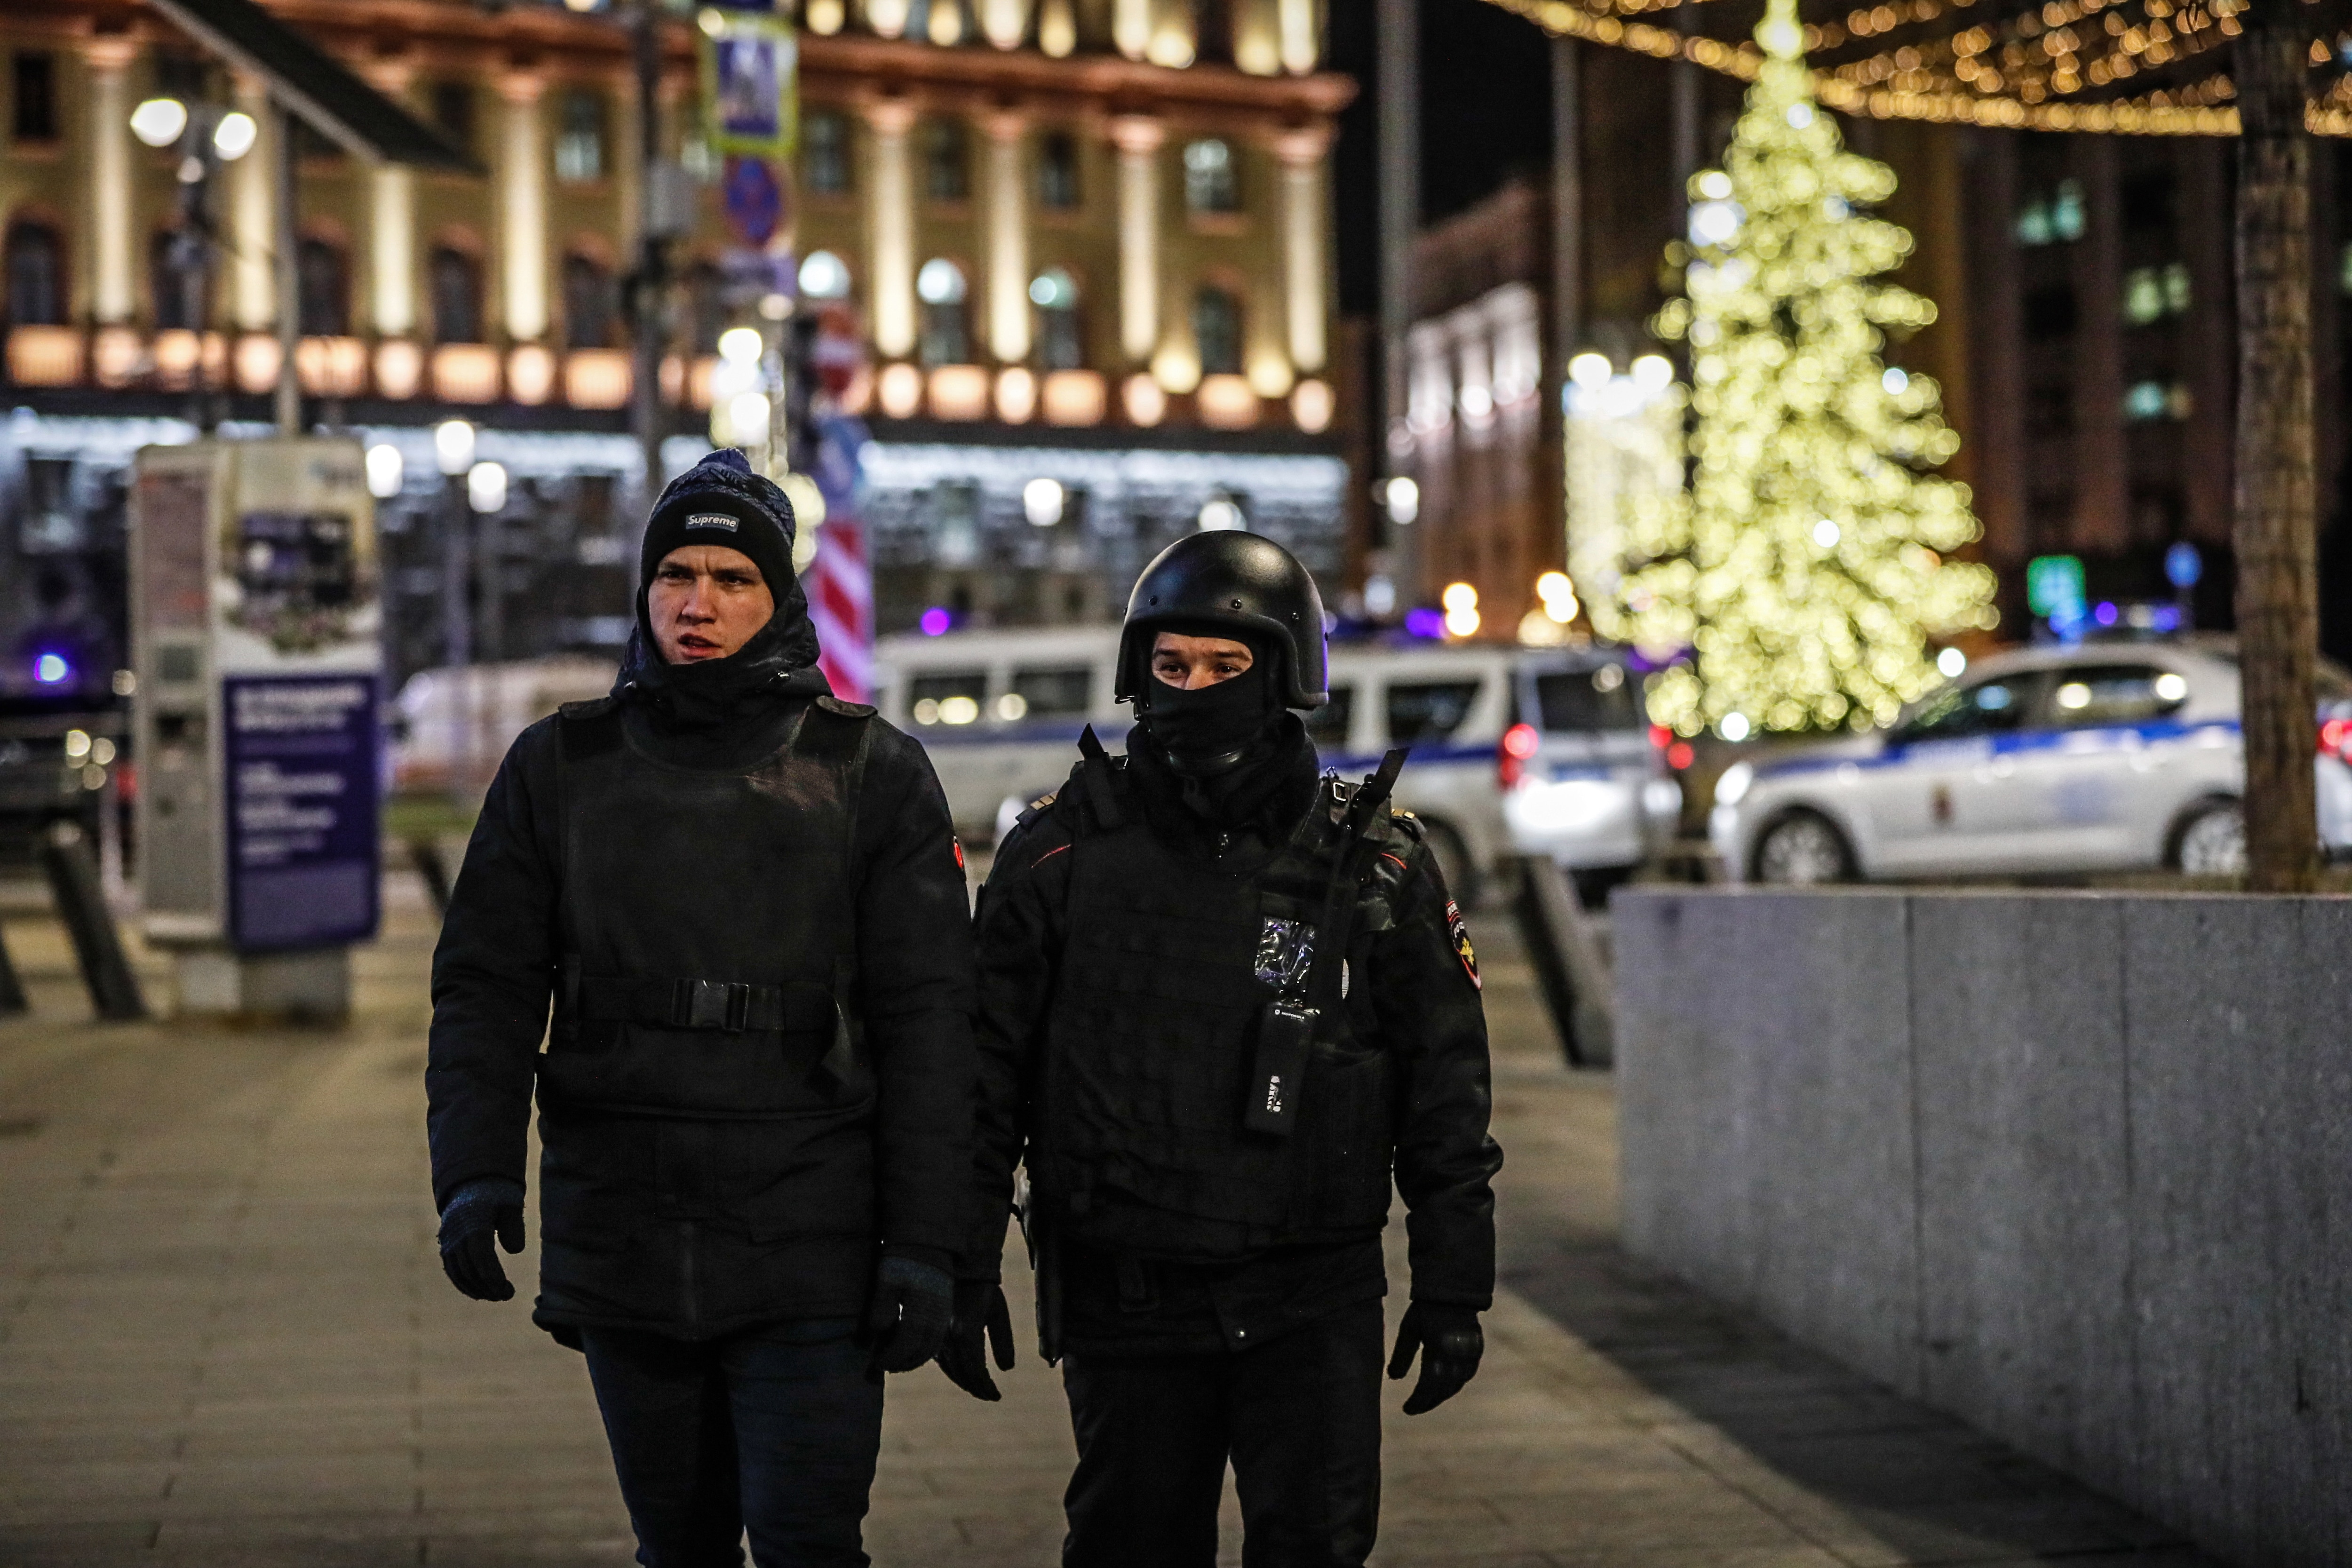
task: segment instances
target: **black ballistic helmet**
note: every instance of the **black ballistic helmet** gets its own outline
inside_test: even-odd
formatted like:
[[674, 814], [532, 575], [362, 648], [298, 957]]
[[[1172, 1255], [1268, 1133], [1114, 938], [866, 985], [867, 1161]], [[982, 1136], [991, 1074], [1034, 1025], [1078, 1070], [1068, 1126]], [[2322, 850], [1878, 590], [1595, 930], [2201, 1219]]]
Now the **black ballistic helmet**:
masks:
[[1281, 656], [1281, 684], [1277, 689], [1286, 708], [1314, 709], [1328, 701], [1324, 615], [1318, 590], [1310, 574], [1283, 547], [1262, 535], [1224, 529], [1191, 533], [1167, 548], [1144, 569], [1129, 598], [1115, 678], [1115, 699], [1126, 701], [1143, 690], [1151, 641], [1158, 628], [1212, 625], [1244, 634], [1263, 650]]

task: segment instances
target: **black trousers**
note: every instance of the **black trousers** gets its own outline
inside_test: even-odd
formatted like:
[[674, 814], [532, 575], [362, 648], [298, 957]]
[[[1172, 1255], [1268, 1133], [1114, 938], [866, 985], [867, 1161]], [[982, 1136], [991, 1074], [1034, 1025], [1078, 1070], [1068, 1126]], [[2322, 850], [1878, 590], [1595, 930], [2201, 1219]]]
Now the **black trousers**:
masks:
[[1065, 1568], [1213, 1568], [1217, 1552], [1217, 1517], [1227, 1461], [1232, 1465], [1244, 1523], [1244, 1568], [1360, 1568], [1371, 1549], [1377, 1526], [1383, 1319], [1380, 1301], [1345, 1307], [1256, 1349], [1220, 1354], [1131, 1357], [1073, 1351], [1063, 1366], [1080, 1459], [1066, 1495]]
[[746, 1529], [757, 1568], [866, 1568], [861, 1533], [879, 1447], [884, 1389], [866, 1373], [867, 1352], [853, 1342], [853, 1321], [790, 1321], [713, 1342], [690, 1343], [644, 1332], [587, 1329], [581, 1338], [639, 1549], [635, 1560], [648, 1568], [740, 1568]]

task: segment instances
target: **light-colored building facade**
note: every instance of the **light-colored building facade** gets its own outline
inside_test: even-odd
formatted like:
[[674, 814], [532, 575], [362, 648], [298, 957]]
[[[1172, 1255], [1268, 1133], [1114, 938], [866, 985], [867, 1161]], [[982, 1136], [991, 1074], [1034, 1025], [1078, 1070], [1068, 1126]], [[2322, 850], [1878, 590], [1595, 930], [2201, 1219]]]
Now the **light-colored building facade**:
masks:
[[[696, 177], [693, 231], [676, 245], [662, 377], [669, 420], [681, 438], [705, 430], [719, 331], [764, 316], [738, 286], [747, 257], [792, 255], [803, 298], [862, 339], [866, 362], [838, 400], [870, 421], [879, 448], [868, 493], [885, 630], [936, 603], [980, 623], [1101, 614], [1142, 552], [1203, 521], [1265, 526], [1338, 574], [1342, 488], [1331, 384], [1330, 137], [1353, 84], [1321, 69], [1318, 0], [787, 0], [798, 32], [802, 132], [779, 226], [764, 242], [729, 213], [726, 163], [704, 147], [692, 14], [666, 28], [656, 145]], [[555, 551], [606, 561], [614, 548], [566, 536], [623, 523], [559, 517], [583, 474], [631, 494], [640, 481], [625, 433], [633, 365], [620, 285], [635, 258], [643, 168], [627, 33], [615, 15], [464, 0], [268, 0], [268, 6], [473, 156], [479, 176], [373, 167], [305, 135], [298, 165], [299, 371], [309, 420], [411, 433], [454, 415], [475, 422], [516, 473], [520, 562]], [[217, 260], [208, 289], [187, 286], [179, 152], [136, 140], [130, 114], [152, 95], [257, 111], [257, 92], [144, 6], [26, 0], [0, 13], [0, 224], [5, 244], [5, 387], [14, 463], [70, 460], [90, 420], [262, 419], [278, 367], [270, 135], [211, 179]], [[1062, 486], [1065, 514], [1040, 524], [1031, 479]], [[427, 470], [409, 481], [424, 537], [439, 480]], [[39, 483], [91, 495], [87, 474]]]

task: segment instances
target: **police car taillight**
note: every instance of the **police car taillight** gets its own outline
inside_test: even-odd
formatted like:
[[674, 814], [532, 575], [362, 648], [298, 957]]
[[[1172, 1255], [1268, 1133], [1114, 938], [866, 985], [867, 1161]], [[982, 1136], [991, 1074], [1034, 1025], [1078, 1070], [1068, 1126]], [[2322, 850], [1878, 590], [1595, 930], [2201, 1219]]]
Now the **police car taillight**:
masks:
[[1497, 774], [1500, 786], [1506, 790], [1515, 787], [1522, 778], [1526, 762], [1535, 754], [1541, 743], [1538, 730], [1528, 723], [1519, 721], [1507, 730], [1497, 744]]

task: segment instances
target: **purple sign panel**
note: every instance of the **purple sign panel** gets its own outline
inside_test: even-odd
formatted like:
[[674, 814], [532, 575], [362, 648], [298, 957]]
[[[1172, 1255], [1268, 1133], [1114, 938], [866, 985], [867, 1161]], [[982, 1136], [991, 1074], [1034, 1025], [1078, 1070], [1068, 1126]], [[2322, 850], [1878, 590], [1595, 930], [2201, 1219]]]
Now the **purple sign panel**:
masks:
[[254, 952], [338, 945], [373, 937], [379, 923], [378, 699], [373, 674], [231, 677], [224, 681], [231, 938], [238, 951]]

